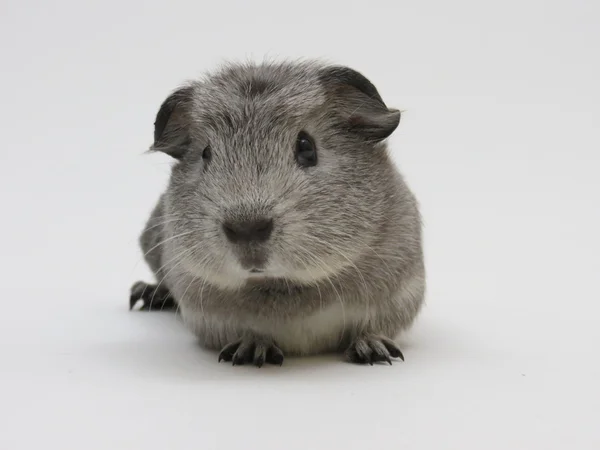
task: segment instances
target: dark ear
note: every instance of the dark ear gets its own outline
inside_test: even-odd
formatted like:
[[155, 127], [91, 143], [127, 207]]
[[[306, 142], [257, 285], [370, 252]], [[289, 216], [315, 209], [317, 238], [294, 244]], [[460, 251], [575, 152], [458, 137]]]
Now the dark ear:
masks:
[[190, 140], [189, 132], [190, 120], [190, 113], [193, 89], [190, 85], [179, 89], [172, 93], [162, 104], [157, 114], [154, 126], [154, 143], [150, 150], [163, 152], [177, 159], [181, 158], [187, 150]]
[[358, 72], [350, 68], [339, 66], [324, 68], [320, 77], [334, 110], [334, 114], [340, 118], [342, 126], [347, 127], [347, 130], [373, 142], [378, 142], [390, 136], [398, 126], [400, 119], [400, 111], [387, 108], [376, 88], [368, 79]]

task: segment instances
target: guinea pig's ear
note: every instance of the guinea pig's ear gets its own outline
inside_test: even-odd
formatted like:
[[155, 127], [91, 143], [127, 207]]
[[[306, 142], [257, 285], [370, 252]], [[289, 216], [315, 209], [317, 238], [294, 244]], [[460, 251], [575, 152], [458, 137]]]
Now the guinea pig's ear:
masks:
[[335, 115], [342, 121], [341, 125], [345, 127], [348, 131], [356, 134], [372, 142], [378, 142], [390, 136], [398, 126], [400, 119], [400, 111], [388, 108], [375, 87], [368, 79], [358, 72], [347, 67], [339, 66], [334, 66], [323, 69], [320, 75], [321, 81], [325, 87], [327, 96], [331, 103]]
[[150, 150], [163, 152], [171, 156], [176, 159], [181, 159], [187, 150], [190, 142], [189, 129], [191, 121], [190, 117], [193, 89], [190, 85], [174, 91], [162, 104], [157, 114], [154, 126], [154, 142]]

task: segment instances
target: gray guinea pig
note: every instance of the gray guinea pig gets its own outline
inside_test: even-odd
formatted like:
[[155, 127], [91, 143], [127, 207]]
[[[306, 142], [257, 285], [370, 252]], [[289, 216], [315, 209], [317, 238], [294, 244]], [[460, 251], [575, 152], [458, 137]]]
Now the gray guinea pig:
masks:
[[159, 200], [139, 240], [146, 259], [159, 284], [137, 283], [131, 288], [131, 308], [141, 299], [145, 309], [176, 308], [205, 347], [220, 350], [219, 359], [237, 364], [281, 364], [284, 356], [344, 351], [349, 360], [358, 363], [388, 362], [404, 356], [392, 339], [412, 323], [423, 303], [425, 284], [420, 217], [416, 200], [388, 155], [385, 141], [399, 125], [400, 111], [388, 108], [372, 83], [353, 69], [314, 62], [290, 63], [230, 64], [198, 81], [192, 81], [172, 93], [160, 107], [155, 122], [153, 151], [164, 152], [175, 159], [168, 187]]

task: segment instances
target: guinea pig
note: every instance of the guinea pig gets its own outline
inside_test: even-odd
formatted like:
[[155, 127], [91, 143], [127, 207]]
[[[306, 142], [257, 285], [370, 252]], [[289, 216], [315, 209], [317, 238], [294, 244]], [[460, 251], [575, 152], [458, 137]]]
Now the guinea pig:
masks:
[[130, 307], [143, 300], [143, 309], [175, 308], [205, 347], [220, 351], [218, 360], [260, 366], [266, 363], [281, 365], [285, 355], [307, 355], [328, 352], [344, 352], [348, 360], [361, 364], [405, 359], [393, 339], [412, 324], [422, 306], [425, 290], [421, 221], [417, 201], [388, 154], [386, 139], [398, 128], [401, 112], [387, 107], [374, 85], [364, 76], [351, 68], [310, 61], [254, 64], [229, 64], [176, 90], [161, 104], [154, 126], [154, 142], [150, 150], [163, 152], [175, 159], [168, 186], [155, 207], [139, 240], [145, 259], [157, 279], [157, 284], [135, 283], [131, 291]]

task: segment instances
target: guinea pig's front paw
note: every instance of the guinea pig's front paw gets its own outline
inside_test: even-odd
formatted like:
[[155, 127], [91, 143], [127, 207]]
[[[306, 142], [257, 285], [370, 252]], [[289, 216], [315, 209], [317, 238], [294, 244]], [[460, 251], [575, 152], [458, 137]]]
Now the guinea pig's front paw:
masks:
[[142, 303], [140, 310], [153, 311], [173, 310], [177, 309], [177, 305], [171, 293], [166, 287], [160, 285], [152, 285], [138, 280], [132, 287], [130, 293], [130, 309], [133, 309], [141, 299]]
[[378, 362], [388, 362], [391, 366], [392, 362], [392, 358], [398, 358], [404, 361], [404, 357], [402, 353], [395, 343], [390, 339], [380, 336], [361, 336], [353, 341], [346, 351], [347, 358], [352, 362], [362, 364], [372, 364]]
[[219, 354], [218, 361], [231, 361], [233, 365], [237, 365], [252, 364], [260, 368], [266, 362], [270, 364], [282, 365], [284, 357], [283, 353], [272, 340], [261, 338], [251, 337], [246, 337], [225, 346]]

